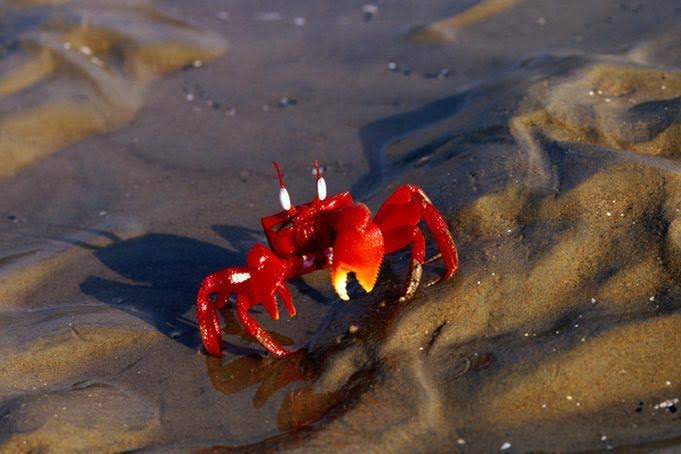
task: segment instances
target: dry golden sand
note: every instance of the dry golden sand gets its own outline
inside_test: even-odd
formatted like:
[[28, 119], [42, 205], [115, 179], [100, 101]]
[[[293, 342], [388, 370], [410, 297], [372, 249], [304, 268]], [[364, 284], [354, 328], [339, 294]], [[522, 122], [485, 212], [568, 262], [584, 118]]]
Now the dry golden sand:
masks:
[[523, 0], [483, 0], [473, 4], [470, 7], [451, 17], [435, 22], [413, 32], [410, 37], [418, 42], [433, 43], [452, 42], [456, 40], [457, 34], [461, 29], [472, 26], [499, 14], [521, 2]]

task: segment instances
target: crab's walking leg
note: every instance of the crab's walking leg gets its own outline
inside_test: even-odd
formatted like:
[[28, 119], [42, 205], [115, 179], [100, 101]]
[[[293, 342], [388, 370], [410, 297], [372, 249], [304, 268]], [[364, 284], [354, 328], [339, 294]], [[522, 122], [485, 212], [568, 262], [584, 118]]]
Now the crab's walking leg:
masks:
[[290, 291], [284, 283], [280, 282], [277, 286], [277, 291], [281, 297], [285, 305], [290, 316], [293, 317], [296, 315], [296, 310], [293, 303]]
[[282, 357], [291, 353], [274, 340], [269, 333], [266, 332], [248, 312], [250, 305], [250, 301], [244, 295], [240, 294], [237, 297], [236, 304], [237, 314], [240, 322], [249, 333], [251, 335], [272, 354], [278, 357]]
[[390, 253], [411, 245], [411, 258], [409, 267], [408, 276], [403, 289], [403, 296], [407, 298], [412, 296], [418, 287], [422, 273], [422, 266], [425, 260], [426, 245], [424, 236], [417, 226], [411, 227], [404, 227], [384, 231], [384, 239], [386, 247], [386, 253]]
[[422, 233], [418, 227], [414, 227], [413, 235], [410, 265], [408, 274], [409, 278], [405, 283], [405, 287], [403, 293], [406, 298], [410, 298], [415, 292], [421, 280], [422, 272], [422, 268], [425, 258], [426, 248], [425, 239]]
[[446, 222], [439, 211], [419, 188], [414, 186], [424, 200], [424, 218], [436, 241], [440, 250], [447, 269], [442, 278], [443, 279], [449, 279], [455, 273], [458, 268], [458, 253], [457, 249]]
[[[215, 273], [208, 276], [204, 279], [199, 290], [197, 298], [197, 318], [204, 346], [209, 354], [213, 356], [221, 356], [222, 339], [220, 326], [216, 308], [219, 309], [225, 306], [228, 300], [232, 282], [232, 276], [239, 271], [234, 268], [229, 268]], [[217, 293], [215, 301], [211, 300], [211, 295]]]
[[409, 277], [406, 282], [403, 293], [406, 298], [412, 296], [419, 284], [422, 272], [422, 265], [425, 259], [425, 240], [421, 231], [418, 226], [419, 221], [423, 218], [431, 231], [441, 252], [447, 269], [442, 278], [447, 279], [453, 275], [458, 265], [458, 260], [456, 248], [446, 223], [439, 212], [421, 189], [414, 185], [406, 185], [397, 189], [383, 204], [373, 220], [380, 226], [383, 233], [386, 245], [385, 252], [390, 253], [411, 245], [412, 250], [409, 271]]

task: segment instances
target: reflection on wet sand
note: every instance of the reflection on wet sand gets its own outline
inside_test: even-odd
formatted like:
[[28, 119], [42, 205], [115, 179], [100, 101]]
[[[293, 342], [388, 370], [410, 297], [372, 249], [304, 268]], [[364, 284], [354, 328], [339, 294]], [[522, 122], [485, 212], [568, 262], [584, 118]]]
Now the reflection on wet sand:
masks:
[[304, 350], [300, 350], [290, 355], [282, 358], [264, 357], [260, 355], [241, 356], [224, 365], [222, 358], [206, 356], [206, 366], [212, 384], [216, 390], [227, 395], [238, 393], [254, 385], [259, 384], [252, 401], [254, 408], [261, 408], [278, 391], [297, 382], [303, 382], [302, 385], [290, 391], [285, 395], [277, 416], [277, 425], [280, 431], [289, 431], [302, 428], [316, 421], [340, 401], [340, 392], [325, 393], [316, 391], [312, 383], [319, 375], [319, 371], [311, 361]]
[[[222, 332], [227, 335], [236, 335], [246, 342], [253, 343], [260, 348], [259, 343], [251, 336], [248, 333], [239, 322], [236, 316], [234, 307], [231, 304], [219, 310], [219, 311], [222, 316], [222, 321], [224, 325], [222, 327]], [[294, 340], [289, 337], [273, 331], [269, 331], [269, 333], [280, 345], [289, 346], [294, 344]], [[227, 343], [227, 350], [235, 348]]]
[[9, 31], [17, 30], [16, 35], [10, 35], [6, 53], [0, 53], [0, 179], [10, 176], [46, 156], [86, 137], [116, 129], [128, 123], [142, 106], [145, 87], [156, 78], [191, 63], [213, 60], [226, 51], [224, 39], [214, 34], [196, 29], [187, 23], [159, 11], [145, 2], [137, 1], [118, 3], [91, 1], [65, 1], [57, 2], [11, 2], [5, 26]]

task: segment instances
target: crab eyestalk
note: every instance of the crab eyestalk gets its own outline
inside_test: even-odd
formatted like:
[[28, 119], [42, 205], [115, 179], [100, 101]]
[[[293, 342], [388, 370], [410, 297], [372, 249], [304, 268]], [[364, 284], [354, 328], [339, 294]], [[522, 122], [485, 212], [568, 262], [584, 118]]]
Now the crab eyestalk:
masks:
[[279, 200], [281, 205], [284, 210], [290, 213], [296, 212], [293, 206], [291, 202], [290, 196], [284, 184], [282, 175], [279, 167], [276, 161], [273, 161], [274, 167], [275, 167], [280, 185], [279, 196]]

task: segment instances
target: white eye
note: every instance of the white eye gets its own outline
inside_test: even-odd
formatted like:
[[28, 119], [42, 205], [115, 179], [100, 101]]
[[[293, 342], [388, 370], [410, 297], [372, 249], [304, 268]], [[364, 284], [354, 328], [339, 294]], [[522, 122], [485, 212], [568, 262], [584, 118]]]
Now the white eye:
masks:
[[291, 202], [289, 194], [287, 190], [288, 189], [281, 187], [279, 193], [279, 197], [280, 203], [283, 208], [283, 209], [287, 211], [291, 209]]
[[286, 188], [282, 188], [280, 189], [279, 190], [279, 203], [281, 203], [281, 207], [287, 211], [291, 209], [291, 197], [289, 197], [288, 192]]
[[317, 185], [318, 197], [321, 201], [325, 199], [327, 194], [327, 190], [325, 181], [323, 177], [320, 177], [317, 181]]

